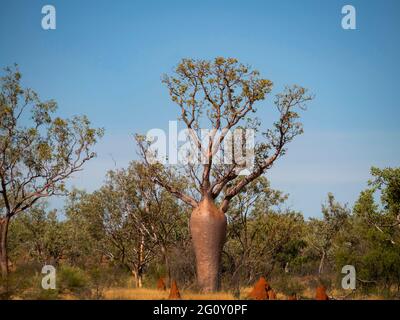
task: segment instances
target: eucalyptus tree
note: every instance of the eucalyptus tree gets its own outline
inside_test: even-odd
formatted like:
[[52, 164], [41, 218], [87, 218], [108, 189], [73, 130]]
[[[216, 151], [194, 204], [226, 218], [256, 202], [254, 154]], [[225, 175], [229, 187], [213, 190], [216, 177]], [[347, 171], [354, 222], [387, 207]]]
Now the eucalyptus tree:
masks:
[[370, 225], [376, 228], [379, 232], [387, 234], [392, 244], [398, 244], [400, 235], [400, 167], [389, 167], [382, 169], [372, 166], [371, 171], [373, 178], [368, 182], [369, 188], [361, 193], [360, 199], [370, 197], [374, 203], [373, 196], [376, 194], [380, 195], [380, 206], [373, 205], [374, 210], [364, 210], [360, 207], [357, 211], [368, 223]]
[[1, 89], [0, 96], [0, 189], [1, 199], [0, 206], [1, 210], [0, 221], [0, 267], [2, 276], [6, 277], [8, 273], [7, 236], [10, 220], [14, 216], [30, 208], [41, 199], [53, 196], [66, 194], [65, 181], [75, 173], [83, 168], [84, 164], [96, 155], [91, 150], [98, 138], [103, 134], [103, 130], [91, 128], [90, 122], [86, 116], [76, 116], [70, 119], [65, 119], [53, 116], [58, 106], [55, 101], [42, 101], [35, 91], [21, 86], [21, 74], [16, 66], [15, 68], [5, 68], [5, 73], [0, 82]]
[[327, 203], [322, 206], [323, 219], [311, 218], [308, 224], [307, 243], [317, 254], [320, 260], [319, 262], [318, 273], [320, 276], [323, 272], [325, 263], [333, 246], [336, 237], [341, 230], [345, 229], [346, 224], [349, 220], [351, 211], [346, 205], [342, 205], [334, 199], [333, 194], [329, 193], [328, 196]]
[[94, 249], [109, 260], [125, 267], [131, 272], [135, 279], [137, 287], [142, 287], [143, 277], [150, 262], [161, 256], [165, 265], [167, 275], [170, 277], [169, 249], [180, 236], [185, 215], [184, 208], [179, 208], [175, 198], [162, 188], [147, 179], [146, 167], [138, 162], [132, 162], [127, 168], [109, 171], [104, 185], [98, 190], [91, 194], [85, 194], [67, 210], [70, 218], [75, 211], [85, 222], [83, 223], [91, 236]]
[[251, 277], [254, 269], [257, 269], [258, 261], [265, 260], [265, 247], [272, 248], [272, 242], [264, 238], [263, 235], [266, 231], [266, 225], [269, 221], [269, 217], [273, 212], [277, 211], [287, 198], [288, 196], [277, 190], [272, 189], [268, 180], [264, 177], [261, 177], [245, 187], [244, 191], [234, 198], [227, 213], [228, 226], [227, 227], [227, 241], [223, 253], [227, 258], [228, 263], [231, 276], [231, 284], [236, 296], [240, 296], [240, 284], [241, 280], [252, 281]]
[[[163, 82], [168, 88], [172, 100], [178, 107], [180, 118], [190, 135], [191, 143], [197, 151], [194, 156], [195, 161], [185, 161], [182, 166], [173, 169], [179, 172], [191, 182], [192, 190], [198, 190], [194, 195], [170, 183], [169, 173], [172, 169], [154, 161], [154, 153], [151, 148], [151, 141], [139, 135], [137, 139], [145, 164], [149, 167], [153, 181], [163, 187], [179, 199], [192, 207], [193, 211], [190, 218], [190, 228], [195, 252], [198, 284], [203, 291], [216, 291], [219, 286], [219, 273], [221, 254], [226, 235], [226, 213], [232, 199], [240, 193], [249, 184], [264, 174], [272, 167], [276, 160], [286, 153], [288, 143], [303, 132], [298, 109], [305, 109], [307, 102], [312, 98], [303, 87], [297, 86], [288, 87], [281, 93], [275, 95], [274, 103], [277, 113], [277, 120], [273, 122], [270, 129], [262, 131], [260, 138], [251, 148], [247, 143], [250, 139], [244, 130], [243, 139], [232, 138], [235, 130], [246, 129], [256, 133], [261, 129], [261, 121], [254, 115], [257, 105], [264, 101], [271, 92], [273, 85], [272, 81], [261, 77], [259, 72], [246, 65], [239, 63], [236, 59], [219, 57], [212, 61], [184, 59], [179, 63], [172, 75], [164, 77]], [[232, 156], [239, 147], [244, 147], [243, 153], [255, 156], [250, 166], [247, 161]], [[227, 155], [228, 161], [219, 161], [221, 153]], [[202, 136], [202, 129], [210, 130], [206, 137]], [[247, 176], [241, 178], [245, 171]]]
[[[121, 239], [121, 244], [126, 244], [125, 261], [130, 265], [138, 286], [141, 287], [144, 271], [150, 261], [161, 255], [164, 261], [167, 274], [170, 281], [171, 273], [169, 259], [169, 248], [179, 238], [185, 207], [179, 208], [174, 197], [148, 179], [147, 168], [139, 162], [132, 162], [128, 168], [109, 172], [107, 184], [99, 191], [103, 193], [103, 199], [109, 198], [109, 203], [115, 203], [114, 207], [108, 208], [105, 212], [105, 225], [109, 234], [113, 236], [114, 240]], [[176, 184], [181, 186], [182, 182], [175, 177], [171, 177]]]
[[395, 290], [400, 291], [400, 167], [377, 168], [372, 166], [371, 171], [372, 177], [368, 183], [368, 188], [362, 191], [354, 205], [353, 212], [345, 229], [335, 243], [338, 248], [335, 253], [336, 263], [339, 269], [344, 265], [349, 264], [354, 265], [357, 271], [357, 280], [361, 286], [370, 287], [375, 286], [381, 289], [387, 289], [388, 295], [396, 292], [390, 287], [395, 284]]
[[25, 259], [29, 257], [43, 265], [48, 264], [56, 265], [64, 254], [66, 245], [68, 240], [66, 231], [63, 222], [59, 221], [56, 210], [48, 210], [46, 203], [38, 203], [24, 213], [17, 216], [13, 220], [10, 226], [10, 232], [8, 242], [8, 247], [10, 259], [14, 262], [21, 257]]

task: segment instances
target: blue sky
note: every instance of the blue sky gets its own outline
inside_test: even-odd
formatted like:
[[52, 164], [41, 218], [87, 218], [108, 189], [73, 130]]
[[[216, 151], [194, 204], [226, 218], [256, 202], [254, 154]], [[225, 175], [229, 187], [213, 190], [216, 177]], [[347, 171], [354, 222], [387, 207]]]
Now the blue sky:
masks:
[[[273, 93], [279, 92], [285, 84], [298, 84], [308, 88], [317, 96], [304, 115], [305, 134], [292, 143], [286, 156], [268, 173], [272, 186], [290, 194], [288, 205], [303, 212], [307, 216], [319, 216], [321, 204], [329, 191], [333, 192], [339, 201], [352, 204], [366, 184], [371, 166], [399, 166], [400, 110], [398, 95], [400, 67], [399, 61], [400, 2], [396, 0], [347, 1], [295, 0], [258, 1], [230, 0], [176, 1], [152, 1], [0, 0], [0, 67], [18, 63], [23, 74], [24, 84], [35, 89], [43, 99], [53, 98], [58, 102], [60, 115], [87, 114], [95, 126], [104, 127], [107, 133], [96, 148], [98, 157], [89, 164], [84, 172], [71, 180], [71, 185], [91, 191], [100, 186], [108, 169], [125, 166], [137, 156], [131, 135], [136, 132], [144, 133], [153, 128], [168, 128], [168, 121], [176, 119], [177, 109], [169, 100], [168, 93], [160, 80], [162, 74], [171, 72], [180, 59], [186, 57], [211, 59], [217, 56], [235, 57], [259, 70], [263, 76], [273, 81], [275, 85]], [[55, 5], [57, 15], [57, 30], [44, 31], [41, 27], [41, 7], [47, 4]], [[357, 13], [357, 30], [343, 30], [341, 26], [341, 7], [346, 4], [354, 5]], [[260, 106], [260, 118], [267, 117], [268, 113]], [[272, 99], [264, 103], [265, 110], [271, 106]], [[53, 200], [53, 205], [61, 206], [62, 200]]]

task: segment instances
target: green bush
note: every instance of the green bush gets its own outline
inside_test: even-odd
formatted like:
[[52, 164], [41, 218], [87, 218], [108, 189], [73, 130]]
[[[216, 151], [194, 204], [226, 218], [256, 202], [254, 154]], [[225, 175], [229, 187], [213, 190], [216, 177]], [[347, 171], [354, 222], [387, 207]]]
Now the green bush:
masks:
[[57, 286], [60, 291], [65, 292], [80, 293], [88, 288], [89, 281], [89, 277], [84, 271], [79, 268], [70, 266], [62, 266], [57, 272]]
[[305, 288], [300, 282], [293, 278], [293, 276], [286, 275], [282, 275], [282, 276], [278, 278], [271, 283], [272, 287], [278, 292], [280, 292], [288, 296], [290, 296], [295, 295], [300, 296], [305, 289]]

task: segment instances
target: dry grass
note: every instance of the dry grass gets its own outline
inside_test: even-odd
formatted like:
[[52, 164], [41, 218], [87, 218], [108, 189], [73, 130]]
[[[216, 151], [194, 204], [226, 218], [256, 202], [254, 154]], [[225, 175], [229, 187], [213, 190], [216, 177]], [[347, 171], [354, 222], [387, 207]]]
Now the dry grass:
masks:
[[117, 300], [121, 299], [126, 300], [154, 300], [165, 299], [169, 296], [167, 291], [161, 291], [153, 289], [141, 288], [112, 288], [105, 291], [103, 295], [105, 299], [113, 300]]
[[[102, 298], [108, 300], [168, 300], [169, 290], [163, 291], [151, 288], [131, 288], [117, 287], [115, 288], [106, 289], [102, 294]], [[182, 300], [235, 300], [234, 296], [229, 292], [220, 292], [204, 294], [187, 290], [180, 290]], [[338, 300], [346, 299], [367, 300], [383, 300], [384, 297], [377, 295], [363, 295], [357, 294], [351, 295], [347, 292], [343, 290], [328, 290], [328, 295]], [[310, 288], [306, 288], [299, 297], [301, 299], [315, 299], [315, 291]], [[58, 299], [65, 300], [79, 300], [81, 297], [72, 293], [63, 293], [58, 296]], [[252, 287], [246, 287], [241, 289], [240, 301], [247, 299]], [[281, 293], [277, 292], [277, 300], [287, 300], [287, 296]], [[15, 295], [12, 299], [17, 300], [24, 299], [21, 297]]]
[[[163, 291], [147, 288], [110, 288], [112, 289], [105, 290], [103, 294], [104, 299], [111, 300], [166, 300], [169, 294], [169, 290]], [[229, 292], [223, 292], [210, 293], [204, 294], [187, 290], [180, 290], [181, 296], [183, 300], [235, 300], [233, 294]], [[241, 292], [240, 299], [247, 299], [248, 296], [252, 288], [250, 287], [241, 288]], [[284, 295], [277, 292], [277, 300], [285, 300], [288, 298]]]
[[[149, 288], [111, 288], [104, 291], [103, 295], [104, 299], [111, 300], [166, 300], [169, 294], [169, 290], [163, 291], [158, 290]], [[204, 294], [187, 290], [180, 290], [181, 296], [183, 300], [235, 300], [233, 294], [229, 292], [222, 292], [210, 293]], [[240, 299], [246, 300], [253, 287], [245, 287], [241, 289]], [[286, 296], [280, 293], [277, 293], [277, 300], [285, 300], [288, 298]], [[313, 295], [309, 292], [310, 298]]]
[[[130, 289], [126, 288], [113, 288], [105, 291], [104, 296], [105, 299], [116, 300], [163, 300], [167, 299], [169, 294], [169, 290], [163, 291], [158, 290], [154, 289], [142, 288], [134, 288]], [[180, 292], [183, 300], [234, 300], [233, 294], [226, 292], [221, 292], [205, 294], [197, 293], [190, 291], [181, 290]]]

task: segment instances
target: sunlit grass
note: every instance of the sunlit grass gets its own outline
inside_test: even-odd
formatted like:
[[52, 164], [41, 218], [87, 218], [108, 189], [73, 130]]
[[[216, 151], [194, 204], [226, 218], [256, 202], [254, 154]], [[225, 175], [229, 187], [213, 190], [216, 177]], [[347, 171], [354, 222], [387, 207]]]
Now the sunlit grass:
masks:
[[[115, 300], [121, 299], [126, 300], [161, 300], [168, 299], [169, 291], [170, 290], [162, 291], [154, 289], [142, 288], [134, 288], [130, 289], [126, 288], [113, 288], [104, 291], [103, 297], [106, 299]], [[182, 300], [234, 300], [233, 294], [226, 292], [220, 292], [203, 294], [190, 291], [181, 290], [180, 292]]]
[[[156, 289], [148, 288], [111, 288], [103, 291], [103, 298], [109, 300], [164, 300], [168, 299], [169, 291], [170, 290], [162, 291]], [[203, 293], [195, 292], [188, 290], [180, 290], [182, 300], [235, 300], [235, 298], [231, 292], [224, 291], [212, 293]], [[250, 287], [242, 287], [240, 293], [240, 299], [247, 299], [248, 296], [252, 288]], [[288, 298], [284, 295], [277, 292], [277, 299], [281, 300], [285, 300]]]

